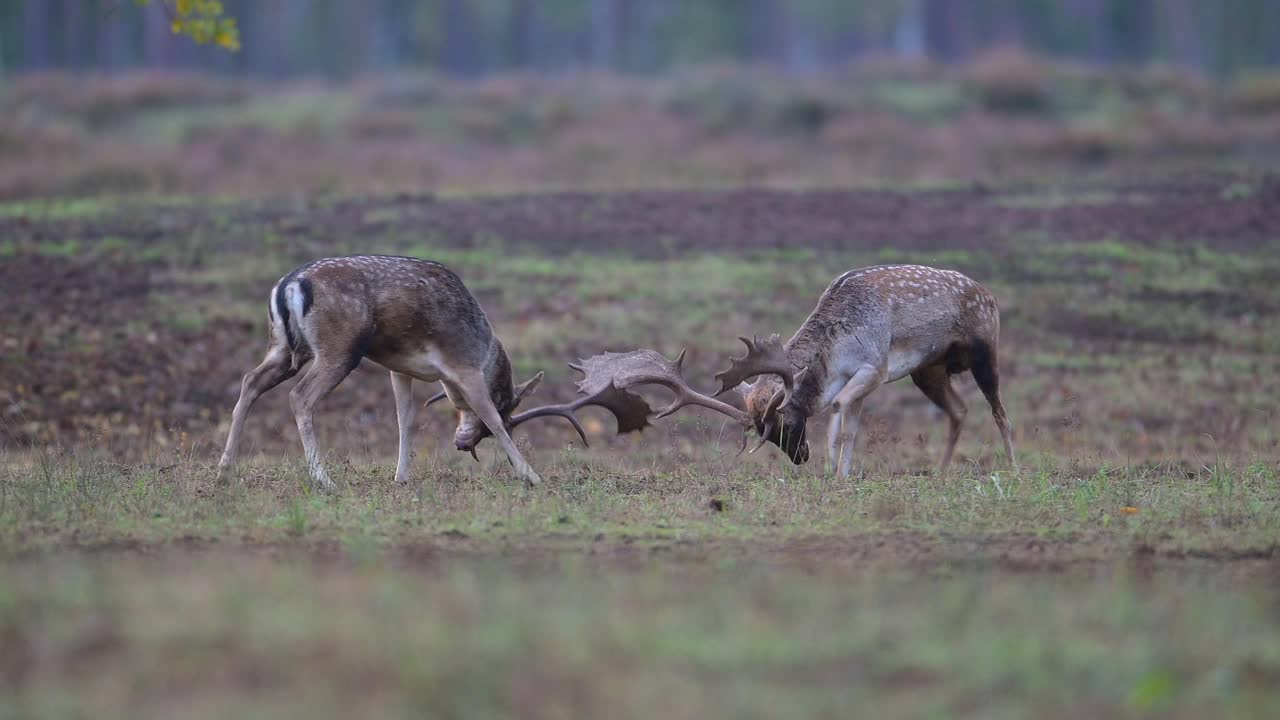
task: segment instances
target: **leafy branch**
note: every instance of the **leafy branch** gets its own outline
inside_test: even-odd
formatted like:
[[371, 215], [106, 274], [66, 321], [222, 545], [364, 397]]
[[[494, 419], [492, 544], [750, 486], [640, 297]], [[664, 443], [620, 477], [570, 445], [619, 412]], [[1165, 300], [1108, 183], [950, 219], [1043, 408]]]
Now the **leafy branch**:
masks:
[[[211, 43], [233, 52], [240, 50], [240, 36], [235, 18], [226, 16], [223, 3], [218, 0], [155, 0], [155, 4], [160, 5], [169, 17], [171, 30], [176, 34], [185, 35], [199, 44]], [[137, 5], [152, 5], [154, 0], [134, 0]]]

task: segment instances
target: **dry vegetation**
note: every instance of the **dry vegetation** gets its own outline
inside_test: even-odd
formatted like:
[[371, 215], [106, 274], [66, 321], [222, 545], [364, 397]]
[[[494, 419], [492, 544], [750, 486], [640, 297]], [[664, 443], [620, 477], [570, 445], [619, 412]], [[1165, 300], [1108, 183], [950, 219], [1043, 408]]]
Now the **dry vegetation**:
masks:
[[1280, 149], [1280, 86], [1274, 74], [1258, 73], [1222, 84], [1163, 67], [1104, 71], [1003, 52], [958, 69], [884, 60], [797, 79], [762, 70], [710, 69], [667, 80], [580, 74], [562, 77], [506, 76], [465, 84], [428, 76], [364, 79], [341, 85], [252, 82], [163, 73], [105, 76], [25, 75], [0, 88], [0, 198], [144, 192], [277, 193], [286, 190], [368, 192], [431, 189], [469, 191], [766, 185], [782, 187], [871, 186], [951, 182], [958, 179], [1023, 180], [1067, 173], [1143, 173], [1230, 168], [1272, 162]]

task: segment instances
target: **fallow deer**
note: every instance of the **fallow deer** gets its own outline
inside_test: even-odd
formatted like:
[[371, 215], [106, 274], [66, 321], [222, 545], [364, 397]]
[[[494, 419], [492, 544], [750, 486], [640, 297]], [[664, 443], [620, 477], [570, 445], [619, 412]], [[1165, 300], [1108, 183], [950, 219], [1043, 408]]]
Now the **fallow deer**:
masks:
[[822, 295], [809, 317], [784, 346], [777, 334], [763, 341], [743, 339], [748, 353], [715, 377], [722, 383], [717, 396], [736, 388], [745, 402], [746, 412], [690, 389], [679, 372], [682, 355], [674, 363], [652, 350], [602, 354], [581, 362], [587, 377], [579, 384], [585, 391], [610, 384], [624, 390], [647, 384], [663, 385], [676, 393], [676, 401], [657, 415], [661, 418], [689, 404], [712, 408], [739, 421], [745, 431], [753, 429], [761, 436], [752, 453], [767, 442], [777, 444], [796, 465], [809, 460], [806, 420], [830, 407], [835, 411], [827, 435], [828, 458], [842, 477], [849, 475], [863, 400], [880, 385], [910, 376], [921, 391], [949, 417], [950, 427], [940, 471], [947, 472], [967, 410], [949, 377], [970, 370], [990, 405], [1010, 465], [1017, 469], [1008, 420], [1000, 397], [997, 352], [1000, 318], [994, 297], [984, 287], [958, 272], [915, 265], [884, 265], [851, 270], [837, 277]]
[[397, 411], [399, 443], [395, 481], [407, 482], [414, 410], [411, 383], [440, 381], [460, 414], [454, 440], [458, 449], [472, 452], [483, 437], [494, 436], [519, 476], [532, 485], [542, 481], [514, 444], [509, 433], [520, 424], [537, 417], [559, 416], [568, 419], [586, 443], [586, 436], [572, 412], [587, 405], [601, 406], [616, 414], [620, 433], [645, 427], [650, 409], [640, 396], [611, 388], [566, 405], [550, 405], [513, 415], [515, 408], [535, 390], [544, 375], [540, 372], [527, 382], [514, 386], [509, 358], [479, 304], [455, 273], [435, 262], [400, 256], [361, 255], [321, 259], [296, 268], [275, 284], [268, 299], [269, 344], [264, 361], [243, 377], [241, 392], [234, 409], [226, 447], [219, 464], [219, 478], [225, 482], [233, 472], [247, 414], [258, 397], [310, 365], [289, 396], [313, 483], [326, 490], [334, 486], [322, 463], [313, 428], [313, 408], [365, 358], [389, 369]]

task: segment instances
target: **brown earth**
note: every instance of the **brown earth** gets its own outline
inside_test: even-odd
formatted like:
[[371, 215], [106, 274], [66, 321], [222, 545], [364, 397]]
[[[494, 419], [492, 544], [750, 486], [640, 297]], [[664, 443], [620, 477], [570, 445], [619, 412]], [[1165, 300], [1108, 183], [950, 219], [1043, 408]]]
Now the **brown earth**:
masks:
[[[1223, 191], [1233, 182], [1230, 176], [1203, 176], [1153, 182], [1088, 186], [1091, 192], [1108, 194], [1107, 200], [1076, 204], [1039, 201], [1043, 189], [1001, 190], [978, 185], [961, 190], [917, 191], [825, 191], [793, 192], [766, 190], [532, 194], [457, 199], [407, 194], [343, 199], [315, 204], [280, 201], [249, 202], [230, 211], [245, 231], [218, 238], [223, 248], [254, 250], [261, 243], [254, 230], [321, 239], [356, 238], [373, 234], [406, 233], [465, 248], [484, 238], [499, 238], [511, 247], [550, 252], [577, 251], [659, 256], [696, 252], [791, 248], [833, 249], [886, 248], [930, 250], [987, 248], [992, 240], [1022, 233], [1043, 233], [1067, 241], [1096, 241], [1112, 237], [1136, 243], [1208, 242], [1216, 247], [1247, 248], [1280, 234], [1280, 178], [1268, 174], [1255, 181], [1246, 197], [1234, 197]], [[103, 237], [120, 237], [145, 243], [164, 243], [186, 233], [211, 226], [229, 211], [196, 206], [148, 213], [109, 212], [92, 220], [42, 220], [38, 210], [0, 219], [0, 232], [21, 242], [80, 239], [90, 246]]]
[[[624, 536], [616, 539], [568, 534], [525, 540], [476, 539], [452, 529], [433, 538], [403, 542], [387, 547], [386, 559], [395, 567], [417, 573], [434, 573], [455, 566], [458, 561], [484, 561], [498, 556], [515, 571], [537, 574], [556, 572], [569, 557], [596, 571], [641, 571], [659, 558], [666, 569], [696, 576], [719, 571], [728, 565], [760, 566], [811, 575], [854, 578], [894, 571], [928, 575], [958, 572], [1059, 573], [1087, 576], [1111, 573], [1125, 566], [1139, 579], [1211, 572], [1228, 581], [1274, 580], [1280, 570], [1280, 545], [1246, 552], [1207, 549], [1193, 552], [1157, 550], [1144, 545], [1130, 545], [1105, 535], [1052, 539], [1017, 534], [971, 537], [901, 531], [859, 535], [785, 539], [735, 540], [674, 540]], [[98, 558], [145, 557], [149, 563], [185, 563], [197, 558], [260, 558], [308, 562], [316, 568], [344, 572], [355, 562], [338, 541], [291, 541], [284, 543], [250, 543], [189, 536], [169, 542], [129, 541], [82, 545], [73, 542], [57, 547], [57, 554], [69, 553]], [[19, 561], [39, 561], [47, 551], [27, 551], [14, 558]]]

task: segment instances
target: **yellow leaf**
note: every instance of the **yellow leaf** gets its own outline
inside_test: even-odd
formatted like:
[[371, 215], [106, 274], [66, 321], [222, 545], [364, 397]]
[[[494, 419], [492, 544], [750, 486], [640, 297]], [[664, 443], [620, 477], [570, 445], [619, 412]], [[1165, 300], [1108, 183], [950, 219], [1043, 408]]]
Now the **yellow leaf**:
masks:
[[182, 23], [176, 20], [171, 23], [171, 31], [175, 34], [181, 33], [182, 29]]

